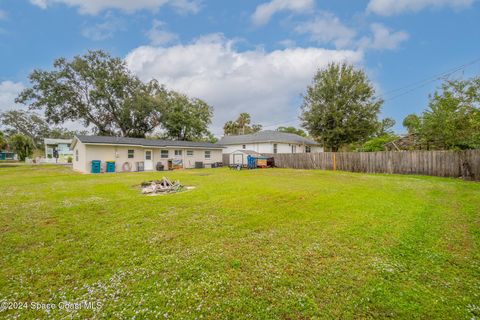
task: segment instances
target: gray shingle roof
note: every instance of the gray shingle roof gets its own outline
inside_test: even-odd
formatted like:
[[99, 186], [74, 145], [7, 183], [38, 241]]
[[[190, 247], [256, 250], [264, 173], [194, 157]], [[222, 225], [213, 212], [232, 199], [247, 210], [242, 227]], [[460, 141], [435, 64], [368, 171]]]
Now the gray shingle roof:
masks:
[[90, 144], [105, 144], [128, 145], [134, 145], [150, 147], [184, 147], [216, 149], [221, 149], [222, 145], [205, 142], [176, 141], [174, 140], [147, 139], [139, 138], [116, 137], [108, 136], [91, 136], [79, 135], [75, 137], [83, 143]]
[[252, 134], [232, 136], [225, 136], [217, 143], [220, 145], [231, 145], [238, 144], [255, 143], [262, 142], [295, 143], [309, 145], [318, 145], [320, 144], [310, 139], [305, 138], [295, 134], [288, 133], [271, 130], [265, 130]]

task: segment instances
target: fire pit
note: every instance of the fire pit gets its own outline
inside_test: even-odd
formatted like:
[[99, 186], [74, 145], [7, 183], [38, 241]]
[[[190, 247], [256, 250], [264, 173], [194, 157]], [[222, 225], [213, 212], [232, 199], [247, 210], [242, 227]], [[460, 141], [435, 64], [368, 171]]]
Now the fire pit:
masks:
[[141, 183], [141, 193], [147, 195], [155, 195], [175, 193], [180, 192], [186, 190], [190, 190], [195, 187], [186, 187], [181, 184], [178, 180], [172, 182], [168, 178], [164, 177], [159, 180], [153, 180]]

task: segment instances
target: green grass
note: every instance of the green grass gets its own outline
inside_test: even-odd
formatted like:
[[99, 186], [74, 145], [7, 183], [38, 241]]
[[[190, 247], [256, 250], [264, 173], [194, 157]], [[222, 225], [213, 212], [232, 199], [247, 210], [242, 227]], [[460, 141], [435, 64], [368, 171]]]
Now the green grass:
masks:
[[[73, 317], [110, 318], [184, 318], [238, 319], [380, 318], [467, 319], [480, 317], [480, 184], [452, 179], [414, 176], [375, 175], [335, 172], [276, 169], [237, 172], [226, 169], [187, 170], [164, 173], [138, 173], [99, 175], [79, 175], [65, 167], [45, 166], [0, 167], [0, 301], [55, 303], [90, 301], [103, 303], [97, 310], [52, 310], [48, 313], [32, 309], [0, 311], [0, 317], [47, 318]], [[140, 195], [137, 186], [143, 181], [159, 178], [163, 175], [197, 187], [191, 191], [165, 196], [151, 197]]]

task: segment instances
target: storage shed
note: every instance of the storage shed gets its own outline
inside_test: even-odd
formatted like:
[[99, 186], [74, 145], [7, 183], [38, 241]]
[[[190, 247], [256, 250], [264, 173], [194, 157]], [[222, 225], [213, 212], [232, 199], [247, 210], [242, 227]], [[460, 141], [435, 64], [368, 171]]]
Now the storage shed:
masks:
[[255, 151], [251, 150], [245, 150], [241, 149], [243, 150], [237, 150], [230, 153], [229, 165], [239, 165], [247, 167], [248, 163], [247, 157], [250, 155], [254, 157], [259, 157], [263, 156], [259, 153]]

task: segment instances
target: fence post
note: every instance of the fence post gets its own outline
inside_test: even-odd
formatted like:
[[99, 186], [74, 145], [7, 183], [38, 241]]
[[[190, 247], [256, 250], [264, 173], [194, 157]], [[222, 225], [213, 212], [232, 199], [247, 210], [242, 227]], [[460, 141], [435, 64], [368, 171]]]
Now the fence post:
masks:
[[333, 171], [336, 171], [336, 154], [334, 151], [333, 156]]

